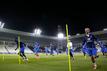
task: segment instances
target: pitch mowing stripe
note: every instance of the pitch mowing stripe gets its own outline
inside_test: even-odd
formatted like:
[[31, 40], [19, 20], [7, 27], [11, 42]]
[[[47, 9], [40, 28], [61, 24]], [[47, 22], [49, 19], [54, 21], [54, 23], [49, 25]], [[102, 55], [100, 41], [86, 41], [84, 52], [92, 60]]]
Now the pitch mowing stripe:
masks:
[[68, 59], [69, 67], [69, 71], [71, 71], [71, 64], [70, 57], [70, 53], [69, 55], [70, 51], [69, 52], [70, 48], [70, 45], [68, 43], [69, 43], [68, 30], [68, 25], [66, 23], [66, 37], [68, 46]]

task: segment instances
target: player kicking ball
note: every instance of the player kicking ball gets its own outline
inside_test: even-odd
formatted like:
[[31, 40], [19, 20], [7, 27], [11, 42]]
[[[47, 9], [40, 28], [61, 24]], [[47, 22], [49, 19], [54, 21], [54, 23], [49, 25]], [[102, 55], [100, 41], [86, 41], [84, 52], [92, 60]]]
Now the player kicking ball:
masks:
[[[28, 58], [26, 56], [24, 52], [25, 50], [26, 44], [22, 42], [19, 42], [20, 44], [20, 49], [18, 53], [18, 55], [20, 55], [24, 62], [27, 63], [28, 62]], [[14, 50], [17, 50], [18, 49], [18, 39], [15, 39], [16, 45], [17, 43], [17, 48]]]
[[97, 54], [97, 50], [96, 46], [94, 42], [98, 42], [97, 38], [91, 33], [90, 32], [90, 28], [85, 28], [85, 36], [84, 37], [82, 46], [84, 46], [86, 43], [87, 51], [87, 52], [90, 57], [93, 64], [93, 69], [96, 69], [97, 68], [96, 59]]

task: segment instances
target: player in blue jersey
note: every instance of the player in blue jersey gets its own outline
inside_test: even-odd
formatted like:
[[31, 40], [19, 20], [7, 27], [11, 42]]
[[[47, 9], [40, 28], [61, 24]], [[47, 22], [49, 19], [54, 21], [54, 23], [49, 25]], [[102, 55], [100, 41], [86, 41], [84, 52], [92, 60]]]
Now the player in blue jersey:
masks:
[[45, 52], [47, 56], [49, 52], [49, 47], [47, 46], [45, 46]]
[[107, 55], [107, 48], [104, 44], [103, 42], [99, 41], [99, 42], [101, 49], [102, 54], [105, 56]]
[[54, 50], [57, 54], [58, 56], [59, 52], [59, 50], [55, 45]]
[[[16, 45], [17, 43], [17, 48], [14, 50], [17, 50], [20, 46], [20, 49], [18, 53], [18, 55], [20, 55], [22, 57], [23, 61], [28, 61], [28, 59], [25, 54], [24, 52], [25, 50], [26, 44], [22, 42], [18, 42], [18, 39], [15, 39]], [[20, 45], [21, 46], [18, 45], [19, 43]], [[18, 46], [19, 46], [19, 47], [18, 48]]]
[[91, 60], [93, 64], [93, 69], [96, 69], [97, 67], [96, 60], [97, 52], [97, 48], [95, 47], [95, 43], [93, 42], [97, 41], [98, 43], [98, 39], [91, 33], [90, 34], [90, 29], [89, 28], [85, 28], [85, 36], [84, 37], [82, 46], [84, 46], [86, 43], [87, 51], [88, 54], [91, 58]]
[[50, 55], [54, 56], [54, 47], [52, 43], [50, 43]]
[[34, 49], [33, 49], [36, 56], [35, 57], [35, 58], [39, 58], [40, 44], [37, 42], [35, 42], [34, 47]]

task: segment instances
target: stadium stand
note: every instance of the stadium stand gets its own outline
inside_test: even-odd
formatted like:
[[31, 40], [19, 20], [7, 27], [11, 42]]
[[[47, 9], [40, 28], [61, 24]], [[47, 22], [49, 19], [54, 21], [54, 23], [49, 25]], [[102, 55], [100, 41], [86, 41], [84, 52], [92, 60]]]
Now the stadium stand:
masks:
[[[58, 40], [58, 38], [57, 37], [49, 36], [45, 36], [43, 35], [39, 36], [35, 36], [31, 35], [34, 33], [23, 32], [9, 29], [4, 28], [0, 29], [0, 53], [17, 53], [17, 51], [13, 50], [17, 47], [16, 46], [14, 43], [15, 39], [19, 34], [22, 42], [30, 44], [30, 43], [33, 44], [34, 44], [35, 41], [39, 42], [42, 48], [43, 47], [49, 45], [50, 43], [54, 43], [55, 46], [62, 51], [63, 50], [65, 50], [66, 46], [66, 37], [62, 40]], [[70, 36], [70, 40], [72, 41], [75, 48], [75, 52], [80, 52], [81, 50], [81, 44], [78, 43], [82, 43], [82, 39], [84, 35], [85, 34], [80, 34], [79, 36], [73, 35], [75, 36]], [[94, 35], [99, 37], [101, 41], [105, 42], [107, 45], [107, 40], [106, 35], [107, 37], [107, 31], [99, 31], [97, 32], [93, 32]], [[33, 49], [31, 48], [33, 45], [29, 46], [31, 47], [27, 47], [25, 49], [25, 53], [33, 53]], [[6, 41], [5, 47], [3, 41]], [[62, 42], [57, 42], [60, 41]], [[62, 44], [59, 44], [60, 43]], [[61, 47], [63, 48], [60, 48]]]
[[0, 53], [3, 54], [7, 54], [9, 52], [5, 49], [4, 45], [0, 45]]

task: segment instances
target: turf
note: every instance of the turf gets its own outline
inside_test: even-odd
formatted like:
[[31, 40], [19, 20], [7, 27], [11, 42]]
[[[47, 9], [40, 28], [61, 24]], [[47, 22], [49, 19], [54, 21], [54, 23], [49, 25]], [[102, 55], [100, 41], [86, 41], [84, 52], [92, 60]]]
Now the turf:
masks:
[[4, 61], [3, 59], [3, 55], [0, 55], [0, 71], [8, 71], [6, 70], [11, 71], [68, 71], [68, 68], [67, 63], [68, 65], [67, 61], [67, 57], [65, 55], [51, 56], [41, 55], [41, 58], [39, 59], [35, 59], [34, 55], [26, 55], [29, 57], [29, 61], [26, 65], [22, 60], [20, 65], [19, 63], [18, 65], [18, 56], [16, 55], [8, 55], [10, 54], [6, 55], [8, 54], [4, 55]]
[[[4, 56], [4, 60], [3, 61], [3, 56], [1, 53], [0, 55], [0, 71], [69, 71], [68, 68], [68, 60], [67, 56], [63, 54], [64, 55], [49, 56], [51, 55], [47, 56], [42, 54], [40, 59], [35, 59], [34, 55], [32, 54], [33, 55], [25, 54], [28, 56], [29, 60], [29, 61], [26, 65], [22, 60], [20, 65], [18, 62], [18, 56], [13, 54], [5, 54]], [[76, 54], [75, 56], [75, 60], [73, 63], [71, 60], [72, 70], [73, 71], [107, 71], [107, 58], [102, 56], [101, 54], [100, 56], [97, 60], [98, 65], [98, 69], [94, 70], [92, 68], [92, 64], [89, 57], [87, 56], [86, 60], [82, 54]]]

